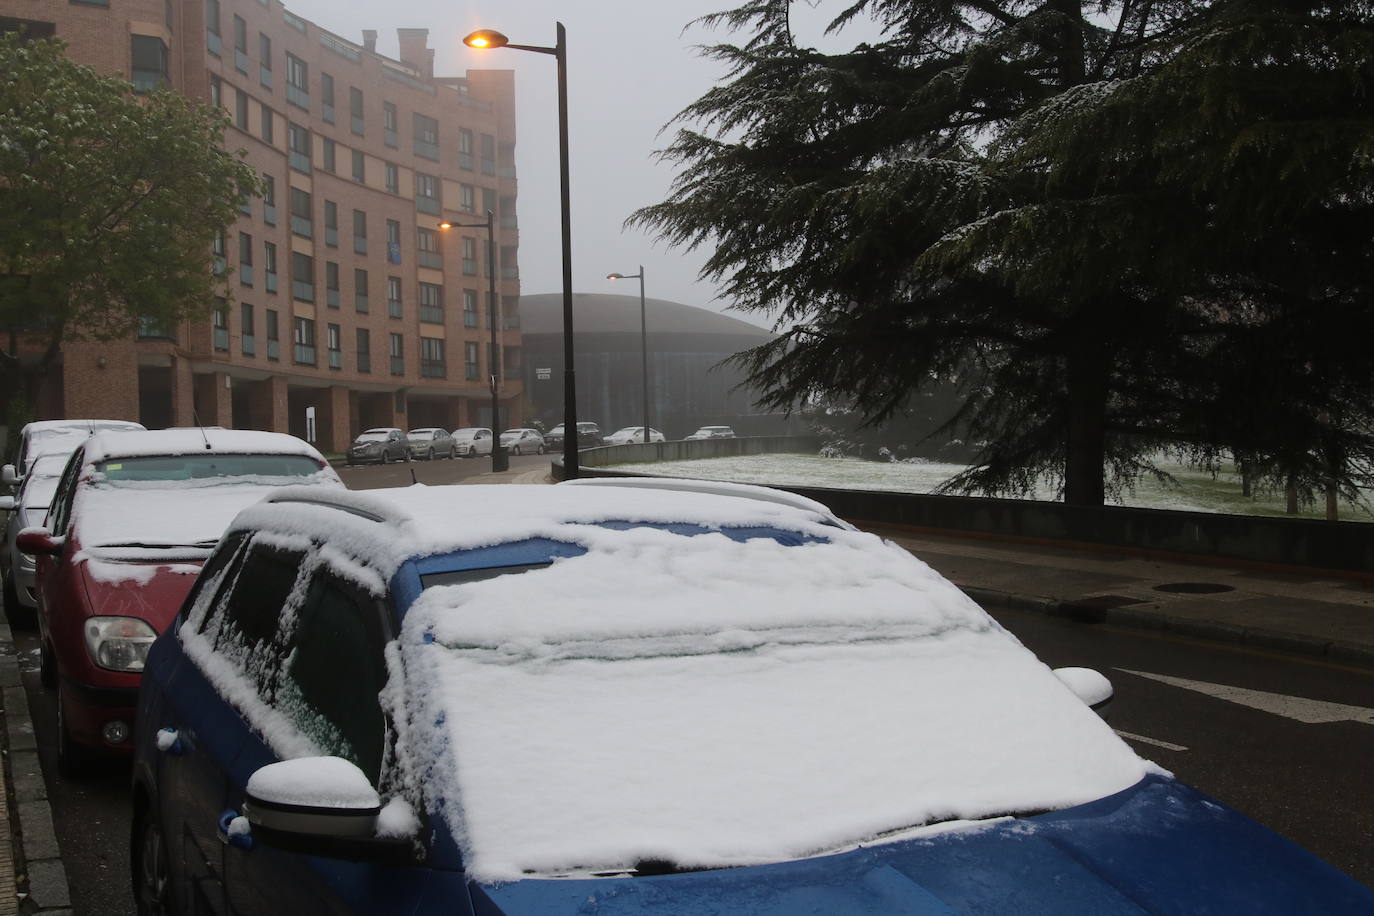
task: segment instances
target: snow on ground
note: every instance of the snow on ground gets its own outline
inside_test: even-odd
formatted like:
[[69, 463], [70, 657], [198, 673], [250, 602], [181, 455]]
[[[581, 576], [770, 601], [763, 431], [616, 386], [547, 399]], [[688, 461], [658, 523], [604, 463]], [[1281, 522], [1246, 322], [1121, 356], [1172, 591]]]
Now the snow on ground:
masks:
[[[786, 546], [766, 537], [737, 542], [715, 533], [686, 536], [651, 528], [618, 530], [579, 525], [583, 532], [564, 531], [588, 551], [536, 570], [426, 590], [408, 612], [401, 635], [412, 723], [439, 723], [414, 736], [416, 761], [445, 761], [421, 766], [464, 850], [465, 865], [478, 881], [501, 881], [542, 874], [631, 869], [642, 859], [665, 859], [684, 866], [733, 865], [782, 860], [844, 848], [928, 822], [1066, 807], [1127, 788], [1152, 770], [1042, 664], [956, 588], [911, 555], [866, 533], [826, 527], [828, 541]], [[675, 505], [694, 515], [706, 498], [676, 493]]]
[[[965, 469], [964, 465], [921, 460], [882, 462], [799, 454], [773, 454], [614, 465], [615, 469], [662, 475], [777, 486], [798, 485], [835, 488], [918, 493], [929, 493]], [[1262, 494], [1254, 498], [1242, 497], [1238, 476], [1226, 471], [1213, 478], [1211, 474], [1163, 460], [1159, 465], [1178, 481], [1179, 487], [1168, 487], [1151, 480], [1143, 480], [1118, 503], [1130, 507], [1185, 511], [1284, 516], [1283, 494]], [[1341, 503], [1341, 520], [1374, 521], [1374, 514], [1367, 508]], [[1054, 500], [1053, 488], [1043, 485], [1026, 498]], [[1308, 517], [1324, 517], [1324, 506], [1301, 513]]]

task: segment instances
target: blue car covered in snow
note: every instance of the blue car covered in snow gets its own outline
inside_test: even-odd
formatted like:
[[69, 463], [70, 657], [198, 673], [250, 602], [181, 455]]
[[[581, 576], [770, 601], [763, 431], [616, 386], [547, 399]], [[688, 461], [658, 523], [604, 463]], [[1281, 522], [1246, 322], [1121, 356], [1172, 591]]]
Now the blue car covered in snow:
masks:
[[137, 719], [131, 871], [139, 912], [578, 914], [1295, 913], [1374, 913], [1374, 891], [1135, 755], [1091, 708], [1110, 697], [1105, 678], [1082, 669], [1050, 671], [959, 590], [902, 549], [836, 520], [821, 504], [761, 487], [643, 481], [577, 481], [553, 487], [455, 486], [348, 492], [282, 491], [240, 514], [221, 541], [174, 623], [150, 649]]

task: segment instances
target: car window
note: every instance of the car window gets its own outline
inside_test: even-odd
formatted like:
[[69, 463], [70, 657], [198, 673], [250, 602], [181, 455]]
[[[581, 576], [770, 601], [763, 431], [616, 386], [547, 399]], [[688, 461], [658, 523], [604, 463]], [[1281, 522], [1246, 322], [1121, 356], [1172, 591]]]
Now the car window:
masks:
[[296, 724], [302, 733], [314, 741], [323, 753], [351, 760], [377, 784], [382, 762], [386, 726], [378, 695], [386, 683], [382, 610], [377, 601], [322, 570], [314, 579], [298, 615], [284, 670], [272, 704]]
[[84, 448], [79, 448], [71, 456], [61, 478], [48, 515], [48, 528], [54, 535], [63, 536], [67, 530], [80, 471], [84, 462]]
[[244, 562], [218, 598], [201, 628], [215, 650], [251, 679], [265, 697], [270, 697], [275, 687], [278, 633], [284, 610], [290, 603], [300, 577], [305, 554], [256, 541], [251, 546]]
[[226, 571], [248, 537], [242, 532], [235, 532], [226, 537], [205, 562], [191, 590], [183, 603], [186, 619], [198, 621], [203, 618], [205, 609], [217, 591]]

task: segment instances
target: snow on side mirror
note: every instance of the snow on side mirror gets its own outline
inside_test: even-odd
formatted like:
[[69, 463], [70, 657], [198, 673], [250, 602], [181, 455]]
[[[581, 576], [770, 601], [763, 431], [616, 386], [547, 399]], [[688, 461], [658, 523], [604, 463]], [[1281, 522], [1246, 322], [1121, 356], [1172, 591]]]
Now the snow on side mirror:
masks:
[[1113, 687], [1106, 677], [1094, 669], [1079, 667], [1062, 667], [1052, 672], [1082, 701], [1101, 716], [1106, 719], [1106, 710], [1114, 695]]
[[6, 495], [4, 496], [0, 496], [0, 511], [12, 511], [15, 506], [15, 497]]
[[19, 483], [20, 479], [13, 464], [5, 464], [0, 470], [0, 481], [7, 485], [13, 486]]
[[18, 532], [15, 541], [15, 546], [23, 553], [30, 556], [49, 555], [55, 555], [61, 552], [65, 539], [61, 537], [54, 537], [48, 529], [41, 527], [28, 527]]

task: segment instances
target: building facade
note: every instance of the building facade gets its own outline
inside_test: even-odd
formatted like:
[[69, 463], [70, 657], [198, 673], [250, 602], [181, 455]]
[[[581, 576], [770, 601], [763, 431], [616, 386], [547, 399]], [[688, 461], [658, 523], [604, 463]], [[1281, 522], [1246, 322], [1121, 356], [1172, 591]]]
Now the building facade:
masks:
[[[325, 451], [340, 451], [364, 427], [490, 425], [491, 386], [496, 384], [504, 426], [524, 413], [520, 327], [513, 74], [502, 70], [468, 71], [465, 77], [436, 77], [426, 29], [398, 29], [399, 61], [377, 53], [375, 31], [356, 44], [292, 14], [277, 0], [0, 0], [0, 26], [63, 39], [71, 57], [102, 72], [128, 78], [139, 91], [162, 85], [221, 107], [229, 119], [225, 145], [242, 150], [267, 183], [263, 196], [243, 201], [238, 221], [214, 244], [213, 267], [224, 279], [224, 294], [208, 317], [169, 328], [144, 327], [136, 340], [115, 343], [73, 342], [63, 346], [61, 370], [39, 403], [40, 416], [95, 416], [138, 420], [150, 428], [203, 424], [307, 434], [307, 415], [314, 415], [314, 442]], [[494, 259], [488, 255], [486, 211], [495, 213]]]

